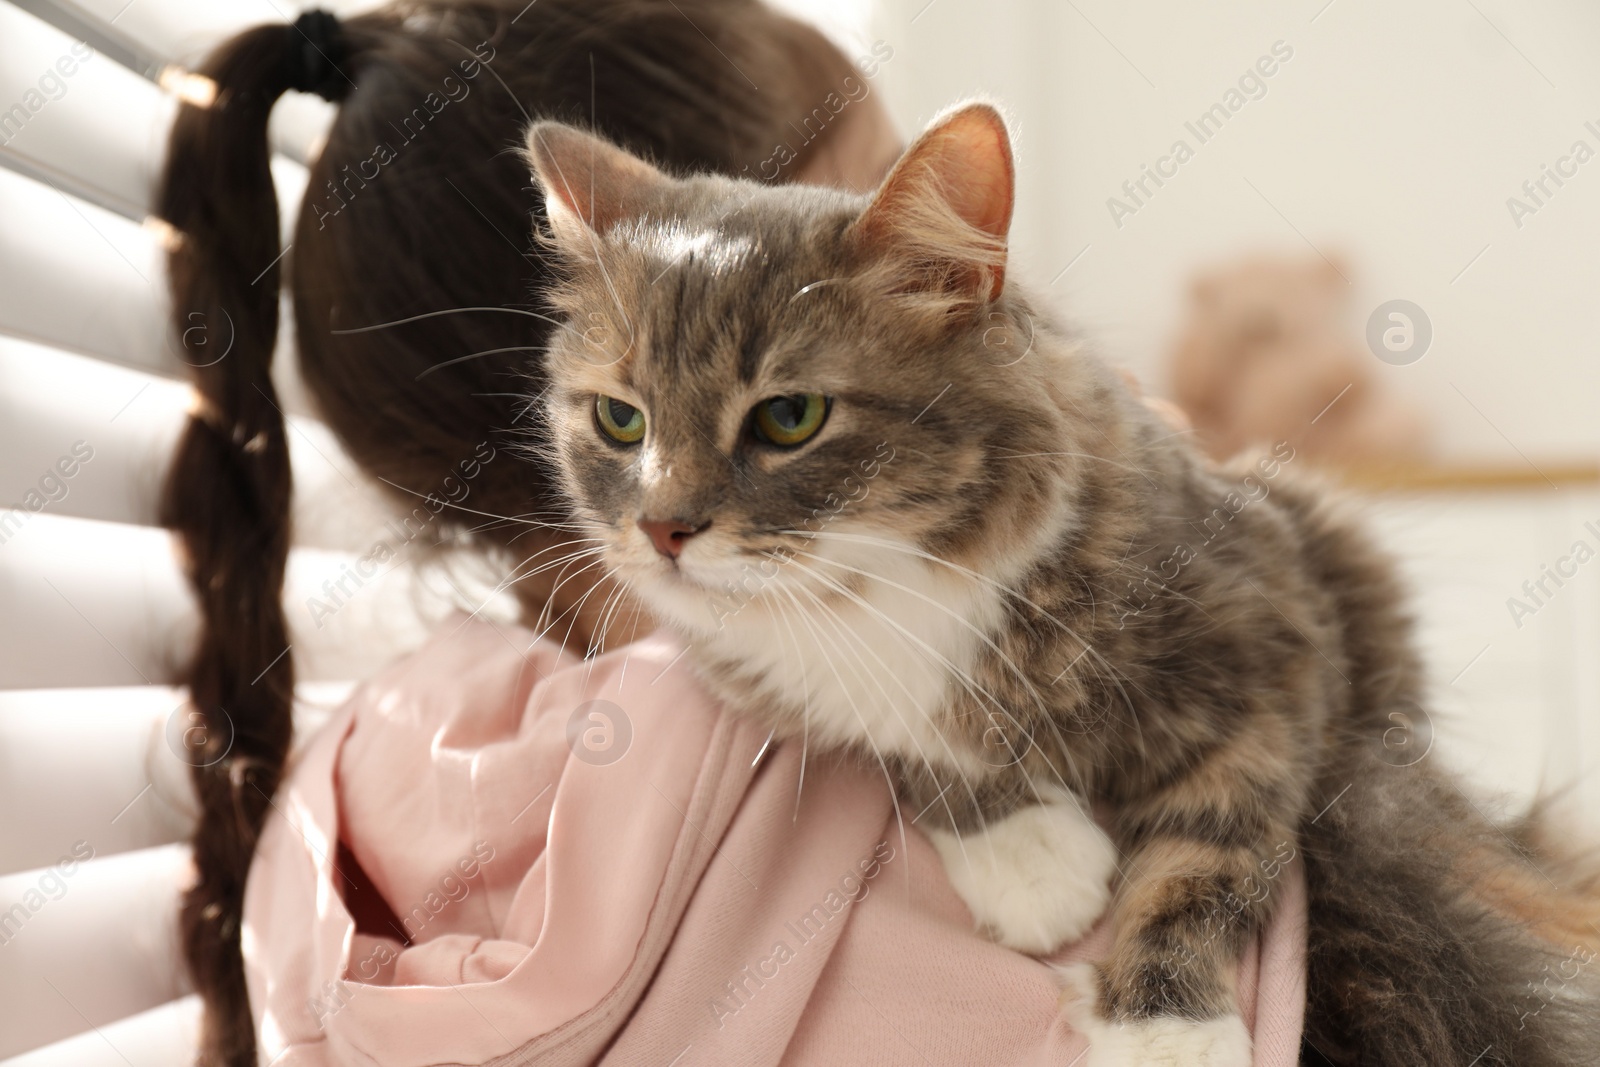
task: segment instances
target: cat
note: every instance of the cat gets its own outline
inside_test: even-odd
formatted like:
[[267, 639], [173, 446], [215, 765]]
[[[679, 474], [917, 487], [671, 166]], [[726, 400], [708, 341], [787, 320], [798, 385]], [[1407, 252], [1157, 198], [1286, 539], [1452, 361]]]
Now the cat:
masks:
[[912, 144], [872, 196], [697, 176], [677, 178], [576, 128], [544, 121], [529, 127], [526, 154], [545, 199], [546, 240], [566, 271], [552, 298], [540, 450], [606, 565], [658, 619], [679, 631], [713, 693], [787, 738], [854, 753], [883, 772], [931, 839], [978, 925], [1001, 944], [1040, 955], [1083, 934], [1110, 904], [1116, 937], [1108, 959], [1064, 972], [1064, 1005], [1090, 1042], [1089, 1064], [1245, 1067], [1253, 1054], [1233, 988], [1239, 950], [1275, 905], [1287, 865], [1303, 861], [1312, 915], [1307, 1063], [1595, 1064], [1598, 1040], [1573, 1021], [1595, 1016], [1586, 973], [1529, 1017], [1524, 986], [1566, 952], [1540, 937], [1537, 900], [1512, 918], [1489, 890], [1506, 875], [1531, 881], [1532, 862], [1471, 810], [1432, 762], [1395, 757], [1395, 736], [1421, 717], [1422, 671], [1392, 565], [1322, 496], [1283, 475], [1295, 452], [1284, 442], [1239, 468], [1214, 469], [1008, 275], [1007, 244], [1016, 187], [1010, 136], [998, 110], [977, 102], [946, 112]]

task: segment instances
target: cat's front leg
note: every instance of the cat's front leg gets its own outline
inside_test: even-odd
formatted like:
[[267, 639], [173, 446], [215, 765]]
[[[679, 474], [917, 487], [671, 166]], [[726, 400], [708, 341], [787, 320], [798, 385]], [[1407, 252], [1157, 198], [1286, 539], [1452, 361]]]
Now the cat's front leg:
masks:
[[1252, 1067], [1253, 1053], [1251, 1037], [1233, 1006], [1210, 1018], [1195, 1019], [1169, 1015], [1115, 1019], [1107, 1004], [1105, 971], [1098, 965], [1082, 962], [1059, 969], [1063, 985], [1062, 1005], [1071, 1024], [1090, 1042], [1085, 1067]]
[[1128, 870], [1114, 906], [1115, 942], [1106, 961], [1065, 969], [1063, 1006], [1074, 1025], [1091, 1043], [1086, 1067], [1251, 1067], [1252, 1043], [1238, 1012], [1234, 982], [1240, 950], [1271, 911], [1276, 881], [1295, 856], [1292, 808], [1281, 799], [1293, 795], [1261, 767], [1251, 776], [1231, 772], [1224, 759], [1215, 756], [1192, 775], [1120, 813], [1117, 828]]
[[1116, 850], [1107, 835], [1095, 824], [1081, 801], [1063, 789], [1040, 789], [1040, 803], [1029, 803], [987, 823], [982, 829], [959, 835], [945, 828], [927, 831], [942, 860], [952, 886], [967, 905], [978, 927], [1000, 944], [1026, 953], [1043, 954], [1082, 936], [1104, 912], [1111, 898], [1111, 882], [1116, 869]]

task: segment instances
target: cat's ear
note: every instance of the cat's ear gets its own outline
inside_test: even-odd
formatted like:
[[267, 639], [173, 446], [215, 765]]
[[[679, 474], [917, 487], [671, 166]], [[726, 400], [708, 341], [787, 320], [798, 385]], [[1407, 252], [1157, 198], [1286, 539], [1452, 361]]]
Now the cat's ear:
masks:
[[961, 290], [963, 295], [989, 300], [997, 298], [1003, 289], [1008, 235], [1014, 202], [1015, 176], [1009, 136], [1003, 116], [990, 104], [974, 103], [957, 107], [939, 118], [907, 149], [891, 171], [852, 230], [873, 252], [925, 265], [919, 272], [920, 285]]
[[590, 239], [643, 212], [652, 192], [670, 181], [661, 171], [625, 150], [583, 130], [557, 122], [543, 121], [533, 124], [526, 133], [526, 157], [545, 194], [546, 210], [557, 238], [587, 245]]

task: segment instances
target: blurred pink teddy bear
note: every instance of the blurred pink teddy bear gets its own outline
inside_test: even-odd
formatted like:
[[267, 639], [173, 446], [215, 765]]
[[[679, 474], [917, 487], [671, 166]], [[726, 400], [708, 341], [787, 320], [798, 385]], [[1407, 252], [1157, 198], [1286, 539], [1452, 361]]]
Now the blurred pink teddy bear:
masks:
[[1202, 273], [1191, 283], [1190, 311], [1171, 354], [1172, 397], [1189, 416], [1202, 447], [1220, 460], [1249, 447], [1286, 441], [1309, 458], [1338, 466], [1406, 463], [1420, 458], [1427, 436], [1421, 415], [1385, 390], [1376, 376], [1381, 365], [1346, 321], [1350, 289], [1341, 266], [1318, 257], [1288, 258], [1257, 256]]

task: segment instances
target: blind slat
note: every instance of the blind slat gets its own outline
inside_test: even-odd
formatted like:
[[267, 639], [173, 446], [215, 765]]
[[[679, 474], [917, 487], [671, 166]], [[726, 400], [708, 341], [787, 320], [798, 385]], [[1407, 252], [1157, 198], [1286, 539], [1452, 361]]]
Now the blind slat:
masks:
[[0, 688], [164, 684], [172, 680], [176, 664], [193, 643], [196, 631], [193, 609], [167, 533], [156, 529], [59, 517], [49, 513], [0, 512], [0, 534], [9, 531], [7, 542], [0, 544], [0, 599], [10, 610], [0, 614], [0, 645], [9, 652], [0, 663]]
[[[14, 820], [0, 843], [0, 875], [47, 866], [56, 859], [63, 841], [90, 840], [101, 857], [177, 842], [192, 829], [193, 796], [189, 778], [193, 739], [183, 691], [177, 687], [150, 686], [0, 692], [0, 812], [31, 812], [30, 818]], [[295, 715], [297, 745], [305, 742], [347, 696], [354, 683], [336, 682], [298, 685]]]
[[164, 268], [154, 236], [131, 221], [15, 173], [0, 168], [0, 331], [156, 373], [175, 375], [180, 368], [175, 355], [168, 352], [164, 314], [166, 284]]
[[[0, 615], [0, 689], [17, 689], [170, 684], [192, 648], [198, 625], [192, 600], [180, 572], [173, 538], [163, 530], [65, 517], [43, 512], [12, 522], [8, 541], [0, 545], [0, 601], [9, 609]], [[409, 567], [417, 552], [398, 527], [391, 527], [374, 538], [386, 550], [362, 555], [306, 548], [292, 551], [283, 596], [298, 677], [310, 681], [364, 677], [424, 640], [433, 627], [464, 601], [475, 608], [487, 590], [483, 578], [466, 569], [457, 575]], [[13, 513], [0, 511], [0, 524]]]
[[[0, 159], [128, 218], [141, 219], [148, 213], [177, 100], [148, 80], [44, 21], [9, 4], [0, 4], [0, 109]], [[304, 187], [303, 162], [331, 120], [332, 109], [318, 98], [289, 93], [272, 124], [274, 143], [288, 148], [292, 155], [275, 158], [274, 169], [287, 175], [302, 172], [284, 191], [283, 202], [291, 211]]]
[[[295, 17], [301, 5], [268, 7], [255, 0], [202, 0], [198, 2], [138, 3], [130, 5], [124, 0], [54, 0], [101, 33], [126, 43], [126, 50], [148, 58], [155, 64], [172, 63], [192, 70], [210, 50], [230, 36], [255, 25]], [[310, 94], [286, 93], [272, 114], [269, 134], [275, 151], [304, 164], [325, 134], [335, 112], [332, 105]], [[346, 15], [375, 4], [325, 0], [315, 6]]]
[[94, 51], [62, 31], [9, 4], [0, 4], [0, 108], [0, 151], [21, 156], [52, 173], [70, 176], [102, 192], [97, 199], [130, 217], [141, 217], [146, 211], [164, 137], [175, 110], [175, 101], [151, 82]]
[[192, 1062], [198, 1046], [200, 1013], [198, 997], [190, 995], [138, 1014], [21, 1055], [1, 1062], [0, 1067], [168, 1067]]
[[[182, 377], [185, 370], [169, 333], [169, 299], [164, 255], [154, 230], [50, 185], [47, 176], [36, 179], [0, 167], [0, 334], [6, 334], [165, 376]], [[274, 161], [274, 177], [282, 198], [299, 201], [306, 179], [305, 170], [288, 160]], [[286, 366], [292, 347], [288, 329], [279, 329], [276, 362]], [[225, 339], [231, 325], [225, 322], [195, 324]]]
[[[50, 514], [146, 525], [156, 522], [158, 494], [186, 415], [190, 390], [177, 382], [43, 346], [0, 336], [0, 510], [46, 499]], [[389, 508], [370, 479], [360, 474], [328, 429], [318, 421], [291, 415], [289, 443], [295, 479], [291, 518], [296, 544], [355, 551], [371, 546]], [[75, 452], [91, 456], [83, 462]]]
[[86, 1027], [115, 1021], [171, 1001], [182, 994], [176, 931], [176, 899], [189, 862], [188, 849], [175, 845], [95, 859], [89, 852], [94, 842], [61, 841], [56, 865], [0, 877], [0, 899], [12, 909], [0, 915], [0, 1003], [5, 1005], [7, 1025], [0, 1029], [0, 1056], [12, 1055], [81, 1033]]
[[189, 390], [178, 382], [0, 336], [0, 509], [22, 505], [30, 497], [47, 500], [53, 513], [125, 523], [154, 524], [158, 489], [182, 425]]

